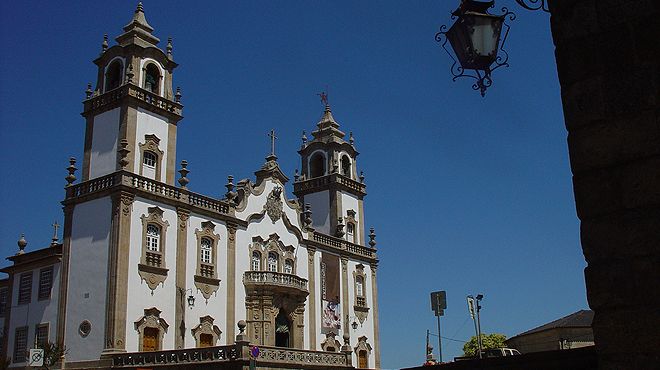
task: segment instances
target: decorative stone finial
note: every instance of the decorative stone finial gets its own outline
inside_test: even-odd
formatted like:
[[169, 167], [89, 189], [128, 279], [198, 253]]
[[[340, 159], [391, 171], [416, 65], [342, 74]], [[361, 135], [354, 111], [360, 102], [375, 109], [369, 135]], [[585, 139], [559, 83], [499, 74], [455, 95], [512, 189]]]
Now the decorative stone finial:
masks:
[[57, 222], [56, 220], [52, 225], [54, 229], [54, 234], [52, 238], [51, 246], [56, 246], [58, 243], [58, 229], [60, 226]]
[[70, 157], [69, 161], [70, 165], [67, 167], [68, 175], [64, 178], [67, 182], [66, 188], [67, 187], [71, 186], [76, 179], [76, 176], [73, 174], [75, 173], [77, 169], [75, 166], [76, 161], [75, 157]]
[[350, 337], [349, 333], [345, 332], [342, 337], [343, 337], [344, 343], [346, 345], [350, 345]]
[[239, 320], [237, 324], [237, 325], [239, 329], [239, 333], [242, 334], [244, 333], [246, 326], [246, 322], [243, 320]]
[[187, 189], [187, 184], [189, 183], [189, 179], [187, 178], [187, 174], [191, 173], [190, 172], [187, 168], [188, 163], [186, 160], [182, 160], [180, 166], [181, 164], [181, 168], [178, 172], [180, 173], [181, 177], [178, 181], [181, 186], [182, 189]]
[[302, 144], [302, 148], [304, 148], [306, 146], [308, 139], [306, 135], [306, 131], [303, 130], [302, 133], [302, 138], [301, 136]]
[[19, 248], [19, 252], [16, 254], [19, 255], [24, 254], [25, 252], [24, 250], [27, 245], [27, 242], [24, 237], [24, 234], [22, 233], [20, 238], [17, 243]]
[[123, 139], [119, 142], [121, 147], [118, 151], [118, 152], [120, 156], [119, 164], [122, 170], [124, 170], [127, 165], [129, 164], [129, 159], [128, 161], [127, 156], [130, 151], [128, 148], [129, 143], [127, 139]]
[[228, 189], [225, 195], [226, 199], [231, 203], [229, 204], [234, 204], [235, 200], [238, 195], [237, 193], [233, 191], [235, 187], [233, 183], [234, 178], [232, 175], [228, 175], [227, 178], [228, 183], [224, 186]]
[[338, 173], [339, 168], [338, 163], [339, 162], [335, 159], [334, 158], [333, 163], [331, 173]]
[[294, 176], [294, 182], [298, 182], [300, 177], [298, 169], [295, 169]]
[[134, 75], [133, 67], [132, 63], [127, 66], [126, 77], [126, 83], [133, 83], [133, 79]]
[[245, 329], [247, 325], [245, 321], [243, 320], [239, 320], [237, 324], [237, 325], [239, 329], [239, 333], [237, 334], [235, 339], [237, 343], [240, 342], [249, 342], [249, 340], [248, 336], [245, 332]]
[[136, 12], [135, 10], [136, 14], [138, 12], [144, 12], [143, 6], [142, 2], [138, 2]]
[[172, 41], [172, 37], [168, 37], [168, 39], [166, 49], [167, 55], [170, 60], [172, 57], [172, 48], [173, 50]]
[[302, 213], [303, 217], [303, 223], [306, 228], [310, 228], [312, 223], [312, 214], [311, 207], [310, 203], [305, 203], [304, 208], [305, 209]]
[[360, 171], [359, 179], [361, 183], [365, 183], [364, 182], [365, 177], [363, 171]]
[[354, 140], [353, 133], [352, 130], [349, 134], [349, 142], [352, 146], [354, 144]]
[[85, 92], [86, 96], [86, 99], [90, 99], [92, 97], [93, 93], [92, 87], [91, 83], [88, 83], [87, 86], [87, 88]]
[[342, 238], [345, 234], [344, 230], [343, 230], [345, 226], [343, 222], [343, 217], [339, 216], [341, 217], [338, 217], [338, 221], [335, 234], [337, 237]]
[[[350, 336], [348, 332], [346, 331], [345, 331], [342, 337], [343, 337], [344, 344], [341, 348], [341, 351], [347, 353], [353, 352], [350, 346]], [[348, 317], [347, 320], [348, 322]]]
[[102, 47], [102, 54], [106, 52], [108, 48], [108, 34], [104, 34], [103, 38]]
[[370, 239], [368, 243], [371, 247], [372, 248], [374, 248], [376, 245], [377, 244], [375, 240], [376, 236], [374, 227], [372, 227], [370, 228], [369, 239]]
[[180, 86], [177, 86], [175, 96], [175, 102], [180, 103], [181, 97], [182, 97], [181, 90]]

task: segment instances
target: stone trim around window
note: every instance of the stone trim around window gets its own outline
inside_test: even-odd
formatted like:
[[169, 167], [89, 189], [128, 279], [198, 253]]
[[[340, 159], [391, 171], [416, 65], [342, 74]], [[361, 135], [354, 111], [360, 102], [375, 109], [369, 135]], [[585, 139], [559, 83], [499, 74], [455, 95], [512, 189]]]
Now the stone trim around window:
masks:
[[160, 317], [161, 311], [154, 307], [144, 309], [144, 316], [134, 322], [134, 327], [138, 334], [139, 335], [138, 344], [139, 351], [143, 351], [144, 328], [153, 328], [158, 330], [159, 334], [157, 350], [161, 350], [162, 348], [164, 334], [167, 333], [169, 326], [165, 320]]
[[161, 181], [161, 176], [162, 160], [164, 156], [164, 151], [159, 148], [160, 139], [156, 135], [150, 134], [146, 134], [144, 138], [144, 143], [138, 143], [139, 150], [140, 154], [139, 173], [140, 176], [144, 176], [143, 172], [144, 162], [144, 156], [146, 151], [150, 152], [154, 154], [156, 158], [155, 165], [155, 181]]
[[[352, 243], [356, 244], [360, 244], [363, 240], [359, 240], [358, 223], [355, 217], [356, 213], [353, 209], [349, 209], [345, 218], [346, 228], [346, 240]], [[350, 240], [349, 233], [349, 225], [352, 225], [353, 229], [353, 240]]]
[[201, 334], [207, 334], [212, 336], [212, 346], [216, 346], [221, 336], [222, 332], [216, 325], [213, 325], [214, 320], [211, 316], [207, 315], [200, 318], [200, 323], [196, 327], [191, 329], [191, 333], [195, 339], [196, 343], [196, 347], [201, 347]]
[[[147, 283], [152, 292], [157, 288], [159, 284], [163, 284], [167, 277], [168, 269], [166, 268], [165, 259], [167, 229], [169, 226], [169, 222], [163, 219], [164, 211], [158, 207], [148, 207], [148, 214], [140, 217], [142, 224], [142, 245], [141, 260], [138, 266], [138, 273], [143, 281]], [[159, 250], [157, 251], [147, 249], [147, 227], [151, 224], [160, 228], [159, 245]]]
[[341, 347], [341, 343], [336, 339], [336, 335], [337, 334], [332, 331], [329, 332], [325, 334], [326, 336], [325, 340], [321, 343], [321, 349], [326, 352], [339, 352]]
[[[217, 260], [218, 258], [218, 247], [221, 236], [214, 232], [216, 225], [210, 221], [205, 221], [201, 223], [201, 229], [196, 229], [195, 233], [197, 241], [197, 247], [196, 272], [194, 278], [194, 283], [197, 288], [202, 294], [207, 302], [211, 295], [216, 293], [219, 288], [220, 280], [216, 277], [218, 276], [217, 269], [219, 265]], [[211, 241], [211, 263], [202, 262], [201, 254], [202, 250], [201, 246], [203, 238]]]
[[[354, 290], [354, 309], [355, 315], [358, 319], [362, 325], [368, 316], [369, 308], [367, 304], [366, 293], [366, 281], [367, 283], [366, 275], [364, 271], [364, 265], [358, 264], [353, 274]], [[358, 294], [358, 280], [362, 281], [361, 295]]]

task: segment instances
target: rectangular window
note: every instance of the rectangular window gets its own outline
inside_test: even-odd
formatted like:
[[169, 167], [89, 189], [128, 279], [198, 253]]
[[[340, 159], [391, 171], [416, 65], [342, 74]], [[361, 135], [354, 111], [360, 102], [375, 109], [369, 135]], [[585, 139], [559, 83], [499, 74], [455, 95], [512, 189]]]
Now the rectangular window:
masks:
[[45, 300], [50, 299], [53, 282], [53, 266], [51, 266], [40, 270], [39, 281], [38, 300]]
[[31, 299], [32, 285], [32, 271], [20, 275], [19, 285], [18, 300], [18, 304], [26, 304], [30, 303]]
[[35, 330], [35, 342], [36, 348], [45, 348], [48, 343], [49, 328], [49, 324], [45, 323], [47, 324], [43, 324], [37, 325], [37, 326]]
[[4, 288], [0, 289], [0, 317], [4, 317], [6, 313], [6, 310], [8, 306], [8, 288]]
[[15, 334], [14, 347], [13, 362], [18, 363], [25, 362], [27, 357], [27, 348], [28, 326], [16, 328]]

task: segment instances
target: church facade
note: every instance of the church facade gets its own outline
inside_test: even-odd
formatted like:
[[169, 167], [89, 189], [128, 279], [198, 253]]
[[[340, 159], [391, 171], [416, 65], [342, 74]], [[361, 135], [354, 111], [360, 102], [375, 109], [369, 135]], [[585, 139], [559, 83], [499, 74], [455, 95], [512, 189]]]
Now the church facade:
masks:
[[100, 56], [93, 61], [98, 68], [96, 87], [88, 87], [82, 115], [85, 120], [84, 156], [80, 165], [73, 158], [68, 169], [62, 242], [55, 236], [50, 246], [30, 252], [22, 238], [17, 255], [8, 258], [14, 264], [2, 270], [9, 275], [0, 285], [0, 303], [3, 315], [3, 350], [12, 367], [26, 367], [28, 350], [52, 342], [68, 348], [63, 360], [68, 368], [92, 367], [127, 353], [163, 353], [198, 348], [221, 348], [241, 342], [265, 352], [285, 349], [308, 356], [334, 353], [347, 356], [343, 366], [380, 369], [377, 285], [376, 274], [378, 263], [374, 230], [365, 231], [364, 200], [367, 190], [356, 163], [358, 153], [351, 137], [342, 132], [327, 103], [311, 138], [304, 138], [300, 149], [301, 167], [293, 179], [294, 200], [286, 197], [285, 185], [290, 181], [280, 168], [273, 148], [253, 178], [236, 181], [229, 176], [224, 197], [220, 199], [189, 191], [186, 162], [176, 163], [178, 124], [183, 117], [180, 91], [173, 89], [174, 62], [170, 39], [162, 51], [140, 4], [112, 47], [105, 38]]

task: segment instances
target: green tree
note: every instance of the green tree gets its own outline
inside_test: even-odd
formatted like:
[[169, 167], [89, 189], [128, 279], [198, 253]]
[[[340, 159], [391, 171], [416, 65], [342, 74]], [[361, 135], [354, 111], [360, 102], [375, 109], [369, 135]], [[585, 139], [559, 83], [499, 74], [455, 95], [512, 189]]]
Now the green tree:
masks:
[[[506, 336], [502, 334], [492, 333], [494, 334], [481, 334], [482, 340], [482, 350], [493, 348], [501, 348], [506, 346], [505, 344]], [[477, 340], [477, 336], [473, 336], [463, 345], [464, 356], [473, 356], [477, 355], [478, 345]]]
[[46, 369], [50, 369], [52, 366], [56, 365], [59, 360], [68, 352], [65, 346], [60, 346], [55, 343], [48, 342], [44, 349], [44, 360], [43, 365]]

